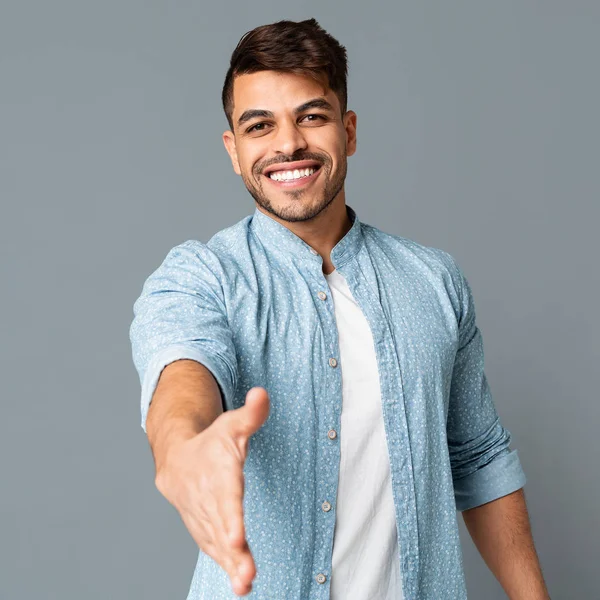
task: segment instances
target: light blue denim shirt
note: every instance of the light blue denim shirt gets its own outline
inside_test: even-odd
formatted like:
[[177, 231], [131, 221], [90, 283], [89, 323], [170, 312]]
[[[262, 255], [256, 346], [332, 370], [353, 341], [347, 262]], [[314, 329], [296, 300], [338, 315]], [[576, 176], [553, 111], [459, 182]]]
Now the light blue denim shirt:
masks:
[[[194, 359], [209, 368], [220, 386], [225, 410], [240, 408], [250, 387], [263, 386], [270, 394], [270, 414], [263, 427], [250, 438], [245, 468], [244, 514], [247, 538], [258, 571], [248, 598], [267, 600], [324, 600], [330, 598], [331, 565], [340, 456], [343, 363], [340, 359], [335, 314], [321, 256], [290, 230], [256, 208], [254, 214], [215, 234], [207, 243], [190, 239], [173, 248], [146, 281], [135, 304], [130, 333], [134, 362], [140, 378], [142, 427], [162, 368], [178, 359]], [[332, 265], [344, 276], [371, 329], [377, 357], [386, 440], [390, 463], [404, 597], [408, 600], [460, 600], [467, 597], [456, 512], [486, 503], [522, 488], [526, 479], [516, 450], [509, 449], [511, 433], [500, 424], [485, 373], [482, 335], [476, 324], [473, 297], [465, 275], [450, 254], [360, 222], [353, 208], [346, 206], [353, 226], [331, 251]], [[227, 572], [200, 550], [187, 600], [235, 599]], [[321, 507], [325, 500], [333, 506], [327, 513]]]

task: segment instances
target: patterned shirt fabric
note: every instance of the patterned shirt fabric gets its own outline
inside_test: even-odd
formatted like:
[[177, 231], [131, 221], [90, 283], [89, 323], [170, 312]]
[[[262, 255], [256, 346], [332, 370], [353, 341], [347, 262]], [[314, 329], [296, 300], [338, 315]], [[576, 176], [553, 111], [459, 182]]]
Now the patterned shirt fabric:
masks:
[[[221, 389], [225, 411], [241, 407], [251, 386], [264, 386], [270, 395], [270, 414], [264, 425], [250, 438], [245, 466], [244, 517], [247, 539], [258, 570], [248, 599], [273, 600], [329, 600], [336, 507], [324, 512], [322, 504], [337, 497], [341, 453], [342, 371], [335, 314], [320, 254], [287, 228], [256, 208], [253, 214], [216, 233], [207, 243], [189, 239], [171, 249], [160, 266], [148, 277], [134, 306], [134, 318], [130, 328], [133, 360], [141, 382], [141, 423], [144, 430], [148, 408], [162, 368], [182, 358], [196, 360], [210, 369]], [[344, 279], [370, 326], [376, 353], [398, 539], [403, 592], [406, 600], [461, 600], [467, 598], [458, 526], [457, 513], [517, 491], [527, 482], [516, 450], [509, 447], [511, 436], [499, 419], [485, 374], [482, 335], [476, 323], [473, 296], [463, 271], [449, 253], [362, 223], [353, 208], [346, 206], [352, 226], [330, 253], [331, 262]], [[236, 598], [226, 571], [200, 549], [187, 600], [227, 600]]]

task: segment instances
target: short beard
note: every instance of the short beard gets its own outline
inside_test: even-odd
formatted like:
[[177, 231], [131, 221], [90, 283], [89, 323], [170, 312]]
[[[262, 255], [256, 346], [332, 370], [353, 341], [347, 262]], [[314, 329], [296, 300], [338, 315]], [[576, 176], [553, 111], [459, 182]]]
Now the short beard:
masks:
[[[314, 218], [328, 207], [337, 196], [343, 187], [347, 172], [347, 155], [345, 150], [340, 163], [340, 168], [334, 180], [330, 180], [331, 162], [322, 163], [320, 169], [324, 169], [325, 184], [322, 196], [317, 204], [305, 207], [300, 204], [280, 209], [275, 208], [263, 191], [261, 183], [257, 188], [250, 179], [242, 173], [242, 179], [248, 191], [259, 206], [269, 213], [282, 220], [289, 222], [296, 222], [307, 221]], [[303, 190], [292, 190], [284, 192], [297, 201], [301, 199], [303, 194], [310, 193]], [[255, 173], [260, 183], [262, 175], [262, 170]]]

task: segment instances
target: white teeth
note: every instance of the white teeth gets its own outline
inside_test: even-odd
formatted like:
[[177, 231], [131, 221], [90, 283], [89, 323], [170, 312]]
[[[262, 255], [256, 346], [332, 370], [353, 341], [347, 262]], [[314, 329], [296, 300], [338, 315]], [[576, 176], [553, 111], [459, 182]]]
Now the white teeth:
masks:
[[277, 181], [285, 181], [297, 179], [309, 176], [315, 172], [315, 168], [310, 168], [302, 169], [298, 169], [291, 171], [279, 171], [271, 172], [269, 175], [270, 178]]

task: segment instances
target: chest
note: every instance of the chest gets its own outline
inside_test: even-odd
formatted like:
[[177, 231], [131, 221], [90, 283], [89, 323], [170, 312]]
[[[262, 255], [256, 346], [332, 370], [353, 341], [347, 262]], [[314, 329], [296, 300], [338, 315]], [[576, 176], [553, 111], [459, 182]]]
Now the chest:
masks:
[[230, 294], [229, 321], [242, 371], [274, 376], [293, 385], [298, 379], [314, 377], [331, 356], [339, 358], [340, 336], [348, 347], [352, 347], [355, 359], [359, 358], [358, 345], [372, 339], [377, 359], [385, 351], [407, 376], [407, 385], [412, 381], [440, 385], [446, 384], [451, 376], [458, 338], [456, 317], [444, 287], [433, 278], [401, 271], [380, 273], [363, 267], [349, 265], [342, 271], [348, 295], [344, 299], [337, 288], [333, 289], [321, 272], [302, 273], [281, 265], [271, 265], [269, 269], [257, 270], [251, 277], [241, 276], [235, 278], [235, 293]]

